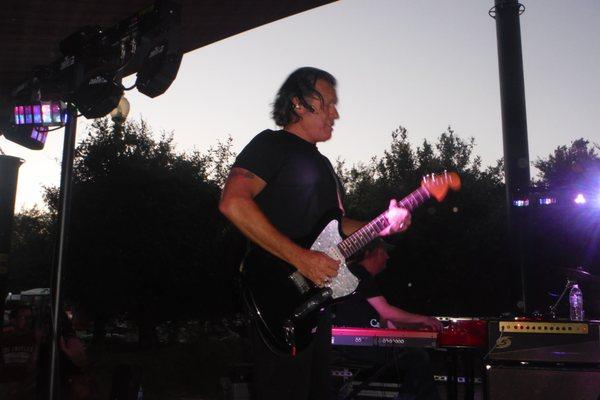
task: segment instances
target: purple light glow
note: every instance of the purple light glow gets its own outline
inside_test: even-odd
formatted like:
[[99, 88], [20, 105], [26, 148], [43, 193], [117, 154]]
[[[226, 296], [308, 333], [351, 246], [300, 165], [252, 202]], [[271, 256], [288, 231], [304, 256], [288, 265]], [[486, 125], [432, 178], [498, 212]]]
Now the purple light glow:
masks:
[[33, 108], [33, 119], [35, 124], [41, 124], [42, 122], [42, 118], [41, 113], [42, 113], [40, 105], [34, 105]]
[[557, 203], [557, 199], [552, 197], [548, 197], [544, 198], [540, 198], [539, 200], [539, 204], [542, 205], [550, 205], [555, 204]]
[[51, 107], [50, 103], [47, 103], [43, 102], [42, 105], [42, 120], [44, 124], [49, 124], [52, 122]]
[[529, 206], [529, 200], [527, 199], [520, 199], [516, 200], [513, 200], [512, 204], [516, 207], [525, 207]]
[[32, 111], [32, 107], [30, 106], [26, 106], [24, 107], [25, 113], [25, 123], [28, 124], [32, 124], [33, 120]]
[[31, 105], [22, 105], [14, 107], [14, 125], [32, 125], [55, 126], [64, 125], [64, 114], [66, 111], [66, 104], [59, 101], [45, 101], [41, 102], [38, 102]]
[[47, 138], [48, 128], [44, 127], [40, 127], [36, 128], [33, 128], [31, 134], [31, 138], [34, 140], [43, 144], [45, 143]]
[[578, 193], [574, 200], [574, 202], [577, 204], [585, 204], [586, 202], [586, 200], [583, 194], [582, 193]]
[[23, 106], [19, 106], [18, 109], [18, 124], [23, 124], [25, 123], [24, 108]]
[[54, 101], [51, 105], [52, 122], [60, 124], [61, 122], [61, 111], [59, 103], [55, 102]]

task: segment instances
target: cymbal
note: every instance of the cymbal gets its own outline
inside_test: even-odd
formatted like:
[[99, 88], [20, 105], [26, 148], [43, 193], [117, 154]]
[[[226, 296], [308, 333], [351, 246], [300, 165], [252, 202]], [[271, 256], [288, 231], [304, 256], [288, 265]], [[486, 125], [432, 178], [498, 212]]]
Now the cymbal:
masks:
[[584, 269], [579, 269], [559, 267], [555, 269], [560, 272], [569, 278], [575, 280], [579, 283], [589, 283], [596, 284], [600, 285], [600, 277], [592, 274]]

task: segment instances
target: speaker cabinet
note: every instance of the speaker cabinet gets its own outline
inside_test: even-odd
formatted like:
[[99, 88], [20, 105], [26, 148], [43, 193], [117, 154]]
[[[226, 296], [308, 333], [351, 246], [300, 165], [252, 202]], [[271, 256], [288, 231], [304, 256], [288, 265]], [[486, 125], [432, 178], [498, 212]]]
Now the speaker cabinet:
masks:
[[531, 368], [512, 366], [500, 366], [492, 365], [487, 371], [488, 400], [526, 400], [535, 400], [539, 399], [550, 400], [600, 400], [600, 369], [561, 369], [557, 367], [539, 368]]

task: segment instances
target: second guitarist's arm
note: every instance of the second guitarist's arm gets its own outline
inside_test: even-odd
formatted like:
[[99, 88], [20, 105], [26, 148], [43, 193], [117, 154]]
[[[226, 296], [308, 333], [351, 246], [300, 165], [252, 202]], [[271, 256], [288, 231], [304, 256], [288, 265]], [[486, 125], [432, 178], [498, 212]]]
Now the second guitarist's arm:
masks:
[[253, 199], [264, 189], [267, 184], [262, 178], [243, 168], [233, 168], [230, 173], [226, 182], [219, 205], [219, 210], [248, 238], [267, 251], [297, 268], [302, 274], [318, 285], [323, 285], [325, 281], [337, 275], [339, 263], [321, 252], [317, 252], [305, 249], [299, 246], [275, 228]]

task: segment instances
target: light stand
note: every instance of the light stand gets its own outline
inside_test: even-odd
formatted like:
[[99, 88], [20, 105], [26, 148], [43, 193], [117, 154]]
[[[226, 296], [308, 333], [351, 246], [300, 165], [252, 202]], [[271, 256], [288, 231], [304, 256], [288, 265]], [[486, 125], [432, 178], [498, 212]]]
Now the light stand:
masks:
[[69, 226], [74, 152], [76, 138], [77, 116], [77, 111], [73, 105], [69, 103], [67, 111], [67, 121], [65, 127], [65, 136], [64, 138], [59, 201], [59, 216], [58, 249], [52, 274], [51, 288], [52, 310], [51, 316], [52, 320], [51, 351], [49, 374], [50, 372], [48, 400], [52, 400], [59, 399], [59, 372], [58, 341], [60, 337], [60, 323], [62, 312], [61, 290], [62, 282], [62, 273], [66, 260], [67, 255], [68, 235], [67, 227]]

